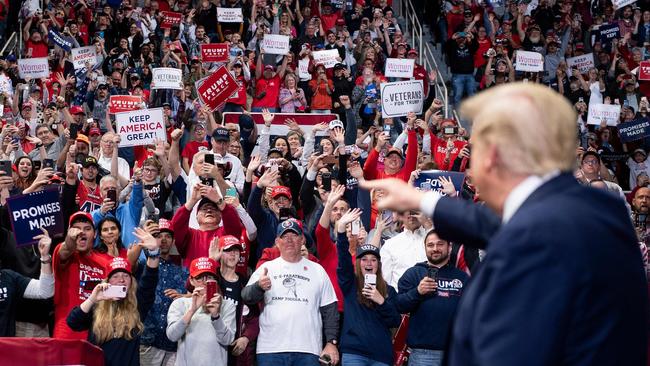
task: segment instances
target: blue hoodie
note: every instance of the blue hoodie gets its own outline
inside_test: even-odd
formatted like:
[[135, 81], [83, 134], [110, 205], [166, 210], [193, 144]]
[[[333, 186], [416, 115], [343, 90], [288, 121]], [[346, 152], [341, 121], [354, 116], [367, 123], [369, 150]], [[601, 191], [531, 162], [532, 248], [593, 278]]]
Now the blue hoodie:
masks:
[[[134, 243], [139, 242], [139, 239], [133, 235], [134, 229], [139, 226], [143, 207], [144, 205], [143, 186], [141, 182], [134, 184], [129, 201], [118, 205], [114, 215], [110, 211], [105, 215], [101, 213], [101, 209], [98, 209], [92, 212], [92, 215], [94, 223], [99, 223], [105, 216], [113, 216], [119, 221], [122, 229], [121, 232], [121, 236], [122, 242], [127, 249]], [[98, 239], [95, 243], [95, 247], [98, 246]], [[100, 238], [98, 234], [96, 238]]]
[[448, 263], [439, 269], [437, 276], [437, 291], [433, 294], [423, 296], [418, 293], [417, 288], [421, 280], [427, 276], [429, 265], [426, 261], [408, 269], [399, 280], [398, 285], [399, 293], [396, 299], [396, 305], [399, 313], [410, 313], [409, 327], [407, 337], [407, 345], [412, 348], [435, 350], [444, 350], [448, 341], [454, 315], [464, 288], [469, 278], [467, 274], [452, 266]]
[[344, 296], [344, 314], [340, 345], [341, 353], [360, 355], [376, 361], [392, 365], [393, 361], [392, 338], [390, 328], [395, 328], [399, 326], [401, 321], [401, 316], [395, 307], [394, 302], [396, 295], [395, 289], [388, 285], [388, 296], [382, 305], [377, 305], [371, 308], [359, 303], [357, 299], [357, 286], [354, 267], [352, 263], [352, 258], [349, 252], [349, 243], [345, 233], [338, 233], [337, 240], [338, 264], [337, 271], [338, 281]]

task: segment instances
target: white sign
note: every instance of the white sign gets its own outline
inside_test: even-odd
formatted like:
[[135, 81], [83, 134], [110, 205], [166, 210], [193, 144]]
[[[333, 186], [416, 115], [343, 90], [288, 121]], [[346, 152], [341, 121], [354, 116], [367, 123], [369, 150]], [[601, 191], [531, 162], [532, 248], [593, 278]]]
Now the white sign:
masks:
[[613, 4], [615, 10], [617, 10], [628, 5], [632, 4], [636, 2], [636, 0], [612, 0], [612, 4]]
[[337, 49], [330, 49], [332, 50], [313, 51], [312, 54], [315, 65], [322, 63], [327, 68], [333, 68], [336, 63], [341, 62], [337, 60], [340, 56]]
[[576, 68], [581, 74], [585, 74], [592, 68], [594, 68], [594, 61], [593, 52], [588, 54], [581, 55], [575, 57], [567, 58], [567, 64], [569, 68]]
[[413, 77], [415, 59], [408, 59], [388, 58], [386, 60], [385, 75], [386, 77], [409, 78]]
[[219, 22], [230, 23], [242, 23], [243, 19], [242, 8], [225, 8], [217, 7], [217, 17]]
[[542, 54], [535, 52], [526, 51], [522, 51], [518, 50], [516, 54], [516, 65], [515, 69], [518, 71], [531, 72], [537, 72], [544, 71], [544, 58]]
[[299, 78], [302, 80], [309, 80], [311, 79], [311, 75], [309, 72], [309, 65], [310, 61], [308, 57], [304, 59], [300, 59], [298, 63]]
[[152, 71], [152, 76], [151, 89], [169, 89], [180, 90], [183, 88], [182, 77], [182, 70], [174, 68], [154, 68]]
[[417, 115], [422, 113], [424, 97], [423, 84], [423, 80], [410, 80], [406, 81], [381, 83], [382, 118], [389, 118], [405, 116], [410, 112], [415, 112]]
[[50, 74], [48, 60], [45, 56], [42, 58], [26, 58], [18, 60], [19, 76], [24, 79], [27, 78], [35, 79], [42, 78], [47, 78]]
[[614, 104], [597, 104], [591, 103], [589, 106], [588, 117], [587, 124], [598, 125], [602, 123], [603, 119], [607, 121], [607, 126], [616, 126], [620, 118], [621, 106]]
[[290, 48], [289, 41], [289, 37], [283, 35], [265, 34], [262, 43], [262, 47], [265, 53], [268, 54], [284, 55], [288, 53]]
[[145, 109], [115, 114], [115, 118], [117, 126], [117, 131], [121, 137], [121, 141], [118, 147], [125, 147], [140, 146], [154, 144], [154, 140], [159, 140], [166, 141], [166, 134], [162, 108]]
[[13, 91], [11, 79], [5, 75], [0, 75], [0, 93], [6, 93], [11, 94]]
[[96, 63], [96, 48], [93, 44], [93, 46], [74, 48], [71, 50], [72, 58], [73, 65], [75, 70], [81, 69], [85, 67], [88, 61], [91, 69]]

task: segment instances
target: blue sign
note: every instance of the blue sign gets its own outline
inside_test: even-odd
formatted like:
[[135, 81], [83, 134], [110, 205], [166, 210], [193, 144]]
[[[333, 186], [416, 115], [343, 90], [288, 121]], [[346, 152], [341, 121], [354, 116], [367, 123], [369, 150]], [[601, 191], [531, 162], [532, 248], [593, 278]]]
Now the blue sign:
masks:
[[620, 33], [620, 29], [618, 24], [602, 24], [598, 29], [600, 35], [600, 39], [602, 47], [609, 50], [611, 46], [613, 38], [619, 38], [621, 37]]
[[650, 120], [647, 118], [641, 118], [628, 122], [622, 123], [617, 126], [622, 143], [628, 142], [637, 140], [642, 139], [650, 135]]
[[457, 192], [461, 192], [465, 176], [465, 173], [451, 171], [431, 170], [426, 171], [421, 171], [418, 177], [414, 182], [414, 186], [420, 190], [427, 191], [435, 190], [442, 194], [442, 186], [438, 180], [441, 177], [450, 178]]
[[41, 228], [47, 229], [50, 237], [60, 234], [63, 234], [64, 230], [62, 207], [60, 201], [59, 191], [57, 187], [49, 187], [43, 190], [29, 194], [10, 196], [7, 200], [8, 209], [12, 226], [16, 241], [17, 246], [23, 246], [35, 244], [39, 241], [32, 238], [43, 233]]
[[50, 29], [48, 33], [48, 38], [54, 42], [57, 45], [67, 51], [71, 51], [73, 45], [71, 41], [70, 41], [55, 30], [54, 29]]

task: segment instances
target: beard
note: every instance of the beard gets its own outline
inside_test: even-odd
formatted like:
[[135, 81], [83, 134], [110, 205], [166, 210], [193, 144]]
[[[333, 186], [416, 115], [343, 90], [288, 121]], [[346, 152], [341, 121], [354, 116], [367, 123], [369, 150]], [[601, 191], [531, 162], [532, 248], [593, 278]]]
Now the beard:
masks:
[[429, 262], [430, 263], [437, 266], [443, 263], [448, 260], [450, 256], [450, 252], [446, 252], [448, 253], [443, 253], [438, 256], [440, 257], [434, 258], [435, 252], [432, 256], [427, 255], [427, 258]]
[[529, 38], [532, 43], [539, 43], [541, 39], [541, 36], [530, 36]]

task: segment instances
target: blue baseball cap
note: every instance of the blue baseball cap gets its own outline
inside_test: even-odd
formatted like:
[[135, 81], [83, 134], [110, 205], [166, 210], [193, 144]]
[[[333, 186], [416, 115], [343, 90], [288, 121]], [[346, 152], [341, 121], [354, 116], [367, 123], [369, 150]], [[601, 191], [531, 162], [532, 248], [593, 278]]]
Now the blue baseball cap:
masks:
[[302, 225], [297, 219], [292, 218], [284, 221], [279, 224], [277, 228], [276, 235], [278, 237], [280, 237], [286, 233], [286, 232], [291, 231], [299, 235], [303, 235]]
[[371, 244], [365, 244], [358, 246], [356, 252], [356, 258], [360, 258], [366, 254], [371, 254], [375, 255], [379, 260], [380, 258], [380, 254], [379, 249], [375, 246]]

